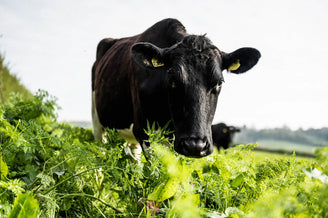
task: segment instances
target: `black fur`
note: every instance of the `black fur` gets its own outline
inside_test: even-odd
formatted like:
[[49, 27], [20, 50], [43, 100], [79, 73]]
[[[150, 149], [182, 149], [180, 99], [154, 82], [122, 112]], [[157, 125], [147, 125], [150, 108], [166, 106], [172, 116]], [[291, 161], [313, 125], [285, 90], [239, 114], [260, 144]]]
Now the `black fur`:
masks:
[[224, 123], [217, 123], [219, 124], [212, 125], [212, 129], [213, 143], [218, 149], [222, 148], [225, 149], [229, 148], [229, 147], [233, 141], [234, 134], [237, 132], [240, 132], [240, 129], [233, 126], [228, 126]]

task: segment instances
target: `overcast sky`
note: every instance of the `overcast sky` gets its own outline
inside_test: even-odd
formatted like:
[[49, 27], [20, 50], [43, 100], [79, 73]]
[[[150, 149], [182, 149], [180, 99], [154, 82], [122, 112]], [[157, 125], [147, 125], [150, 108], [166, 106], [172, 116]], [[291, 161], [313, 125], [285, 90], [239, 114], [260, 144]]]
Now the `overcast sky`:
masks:
[[230, 52], [244, 46], [257, 48], [262, 53], [262, 57], [257, 65], [247, 73], [240, 75], [224, 73], [225, 81], [219, 99], [214, 122], [224, 122], [237, 126], [245, 125], [259, 128], [288, 126], [292, 128], [320, 128], [328, 125], [328, 0], [299, 0], [295, 1], [281, 0], [268, 1], [260, 0], [229, 0], [197, 1], [185, 0], [181, 1], [167, 0], [92, 0], [0, 0], [0, 52], [4, 54], [11, 69], [32, 92], [42, 88], [58, 98], [58, 103], [62, 108], [59, 112], [59, 120], [91, 120], [91, 68], [95, 58], [97, 44], [102, 38], [109, 37], [117, 38], [139, 34], [159, 20], [169, 17], [177, 18], [183, 23], [189, 33], [196, 34], [206, 34], [221, 51]]

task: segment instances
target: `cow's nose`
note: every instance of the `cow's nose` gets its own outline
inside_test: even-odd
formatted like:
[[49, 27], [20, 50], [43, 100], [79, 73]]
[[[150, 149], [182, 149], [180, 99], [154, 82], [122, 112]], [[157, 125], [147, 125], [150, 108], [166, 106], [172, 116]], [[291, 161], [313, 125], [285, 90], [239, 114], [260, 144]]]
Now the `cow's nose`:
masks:
[[209, 141], [205, 138], [206, 139], [196, 138], [186, 138], [182, 140], [181, 140], [178, 146], [180, 147], [180, 152], [178, 153], [181, 153], [186, 156], [195, 157], [203, 157], [208, 155], [213, 152], [210, 151], [210, 145]]

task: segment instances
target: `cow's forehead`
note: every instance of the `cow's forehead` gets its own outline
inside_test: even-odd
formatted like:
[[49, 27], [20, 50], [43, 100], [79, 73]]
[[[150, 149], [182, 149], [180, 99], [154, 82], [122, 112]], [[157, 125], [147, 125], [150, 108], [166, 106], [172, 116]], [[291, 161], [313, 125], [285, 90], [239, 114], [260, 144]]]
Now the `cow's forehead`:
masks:
[[179, 47], [183, 47], [194, 50], [200, 52], [201, 52], [209, 48], [213, 47], [213, 45], [211, 41], [204, 35], [189, 35], [185, 37], [184, 38], [179, 44]]
[[195, 80], [206, 81], [211, 80], [213, 76], [218, 79], [222, 77], [221, 70], [221, 58], [220, 51], [212, 43], [209, 39], [204, 36], [191, 35], [186, 37], [181, 41], [165, 51], [170, 58], [173, 69], [176, 69], [173, 76], [175, 77], [177, 76], [183, 81]]
[[208, 51], [213, 50], [217, 50], [217, 55], [219, 55], [219, 49], [214, 45], [213, 44], [210, 39], [209, 39], [204, 35], [186, 35], [182, 40], [168, 48], [169, 53], [170, 52], [174, 52], [181, 53], [181, 52], [186, 53], [208, 53]]
[[216, 61], [221, 64], [221, 54], [218, 48], [208, 42], [207, 43], [207, 44], [204, 42], [197, 46], [195, 41], [195, 44], [190, 43], [186, 44], [186, 43], [181, 42], [173, 46], [167, 50], [166, 49], [166, 54], [169, 54], [170, 57], [177, 62], [182, 62], [186, 65], [196, 66], [201, 67], [202, 65], [204, 66], [208, 63], [215, 61]]
[[[198, 55], [196, 55], [187, 58], [182, 56], [175, 61], [177, 61], [173, 69], [169, 71], [169, 76], [172, 76], [180, 80], [184, 83], [191, 83], [195, 85], [198, 84], [210, 84], [214, 82], [222, 81], [223, 79], [222, 70], [221, 70], [219, 58], [215, 57], [208, 58], [210, 57], [203, 58]], [[193, 83], [197, 81], [197, 83]]]
[[218, 49], [216, 48], [208, 48], [204, 50], [200, 51], [184, 47], [180, 47], [176, 46], [177, 47], [170, 48], [168, 51], [167, 49], [165, 54], [167, 55], [167, 56], [172, 62], [177, 64], [182, 63], [186, 65], [194, 66], [198, 66], [199, 67], [204, 66], [215, 61], [216, 62], [221, 63], [221, 55]]

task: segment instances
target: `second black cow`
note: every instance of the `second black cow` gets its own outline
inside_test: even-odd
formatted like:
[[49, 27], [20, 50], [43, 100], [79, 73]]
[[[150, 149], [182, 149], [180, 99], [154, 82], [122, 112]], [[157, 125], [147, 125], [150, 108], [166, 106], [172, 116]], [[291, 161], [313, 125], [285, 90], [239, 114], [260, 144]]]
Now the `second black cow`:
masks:
[[240, 129], [233, 126], [228, 126], [224, 123], [217, 123], [219, 124], [212, 125], [212, 133], [213, 143], [218, 149], [222, 148], [225, 149], [229, 148], [229, 147], [233, 141], [233, 136], [234, 138], [235, 133], [240, 132]]
[[184, 26], [177, 19], [165, 19], [153, 25], [143, 33], [130, 37], [117, 39], [107, 38], [99, 42], [97, 49], [97, 56], [92, 71], [92, 90], [93, 101], [92, 105], [93, 121], [93, 126], [96, 139], [100, 139], [104, 127], [120, 129], [129, 128], [133, 122], [133, 134], [141, 145], [148, 137], [143, 130], [147, 127], [147, 121], [151, 123], [155, 122], [162, 126], [171, 120], [169, 128], [174, 131], [175, 139], [174, 147], [177, 152], [186, 156], [195, 157], [203, 157], [212, 153], [213, 149], [211, 126], [217, 103], [217, 99], [224, 81], [222, 71], [226, 70], [237, 74], [242, 73], [252, 68], [258, 61], [260, 57], [259, 51], [253, 48], [241, 48], [231, 53], [227, 53], [220, 50], [204, 35], [191, 35], [187, 33]]

